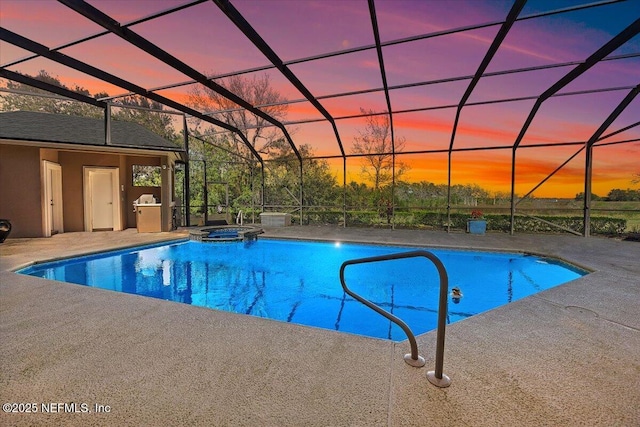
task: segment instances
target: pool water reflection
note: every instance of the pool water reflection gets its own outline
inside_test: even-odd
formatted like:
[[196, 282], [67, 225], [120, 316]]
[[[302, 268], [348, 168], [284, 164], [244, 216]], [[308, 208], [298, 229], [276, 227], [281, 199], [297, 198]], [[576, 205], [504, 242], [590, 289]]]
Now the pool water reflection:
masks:
[[[414, 250], [406, 247], [345, 244], [260, 239], [252, 241], [215, 244], [188, 241], [165, 245], [139, 248], [35, 265], [19, 273], [61, 281], [272, 319], [386, 339], [403, 340], [407, 337], [400, 328], [343, 293], [339, 278], [340, 265], [346, 260]], [[461, 251], [423, 248], [431, 251], [443, 261], [449, 276], [449, 293], [448, 322], [457, 321], [583, 276], [586, 272], [555, 260], [523, 254]], [[412, 258], [373, 264], [351, 265], [344, 276], [352, 290], [404, 320], [416, 335], [436, 328], [439, 279], [436, 269], [428, 260]]]

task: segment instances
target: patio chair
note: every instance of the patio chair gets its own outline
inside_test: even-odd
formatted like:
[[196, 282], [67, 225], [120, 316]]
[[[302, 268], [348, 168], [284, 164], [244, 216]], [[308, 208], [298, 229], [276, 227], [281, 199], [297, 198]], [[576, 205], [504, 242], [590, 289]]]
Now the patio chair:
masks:
[[9, 220], [7, 219], [0, 219], [0, 243], [4, 242], [11, 232], [12, 226]]

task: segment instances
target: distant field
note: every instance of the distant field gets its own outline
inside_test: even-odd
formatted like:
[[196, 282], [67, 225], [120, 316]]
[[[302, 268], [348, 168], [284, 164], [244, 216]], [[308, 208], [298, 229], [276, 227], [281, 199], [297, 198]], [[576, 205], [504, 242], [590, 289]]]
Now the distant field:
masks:
[[[488, 230], [508, 232], [510, 223], [510, 202], [505, 200], [497, 201], [492, 199], [474, 206], [464, 205], [451, 206], [451, 217], [447, 217], [446, 200], [430, 200], [429, 206], [397, 206], [395, 210], [394, 225], [401, 228], [438, 229], [446, 228], [447, 220], [453, 229], [465, 229], [467, 219], [471, 217], [472, 211], [481, 211], [489, 222]], [[583, 202], [570, 199], [527, 199], [516, 206], [516, 229], [530, 230], [524, 232], [563, 233], [560, 229], [525, 216], [539, 217], [556, 225], [579, 232], [582, 228]], [[613, 234], [640, 233], [640, 202], [622, 202], [592, 201], [591, 212], [592, 223], [592, 233]], [[348, 225], [380, 227], [388, 227], [392, 223], [387, 209], [360, 206], [356, 208], [348, 206], [346, 217]], [[338, 207], [305, 207], [305, 224], [343, 224], [343, 211]], [[625, 225], [609, 220], [626, 220]], [[298, 217], [292, 217], [294, 223], [298, 221]], [[619, 226], [625, 226], [624, 231]]]
[[[526, 200], [517, 205], [516, 212], [524, 213], [535, 216], [541, 215], [550, 216], [583, 216], [583, 202], [570, 199], [533, 199]], [[591, 216], [619, 218], [627, 220], [626, 232], [640, 232], [640, 201], [623, 201], [619, 202], [601, 201], [592, 201], [591, 206]], [[488, 213], [492, 212], [499, 213], [508, 213], [510, 208], [509, 203], [501, 203], [494, 205], [486, 205], [480, 208]]]
[[619, 218], [627, 219], [627, 225], [626, 232], [640, 232], [640, 202], [615, 202], [597, 201], [592, 203], [592, 215], [609, 216]]

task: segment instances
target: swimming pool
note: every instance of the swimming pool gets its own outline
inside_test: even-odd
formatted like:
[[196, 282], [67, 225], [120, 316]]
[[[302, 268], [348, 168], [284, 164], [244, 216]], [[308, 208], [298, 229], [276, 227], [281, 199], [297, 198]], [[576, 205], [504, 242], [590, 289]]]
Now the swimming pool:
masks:
[[[211, 308], [384, 339], [403, 340], [407, 337], [401, 329], [344, 293], [339, 280], [339, 268], [345, 260], [416, 250], [405, 247], [261, 239], [256, 241], [213, 244], [188, 241], [123, 250], [34, 265], [17, 272], [34, 276]], [[441, 259], [448, 272], [450, 290], [457, 286], [462, 296], [452, 295], [449, 300], [447, 321], [454, 322], [583, 276], [586, 272], [556, 260], [524, 254], [467, 251], [423, 248], [429, 250]], [[351, 289], [405, 321], [416, 335], [436, 328], [439, 279], [435, 266], [426, 259], [414, 258], [373, 264], [351, 265], [345, 272], [345, 279]]]

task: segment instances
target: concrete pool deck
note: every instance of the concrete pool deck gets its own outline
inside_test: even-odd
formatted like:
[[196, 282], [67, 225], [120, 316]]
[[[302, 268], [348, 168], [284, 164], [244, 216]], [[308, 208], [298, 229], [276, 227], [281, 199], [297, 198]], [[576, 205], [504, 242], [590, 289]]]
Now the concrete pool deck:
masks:
[[[448, 389], [432, 387], [424, 375], [434, 367], [435, 331], [417, 337], [420, 352], [427, 362], [425, 368], [412, 368], [401, 359], [410, 349], [407, 341], [395, 343], [64, 283], [15, 274], [10, 271], [29, 262], [184, 237], [186, 232], [139, 234], [134, 231], [63, 234], [46, 239], [10, 239], [0, 245], [0, 394], [2, 403], [35, 403], [39, 413], [0, 413], [0, 425], [110, 425], [391, 426], [573, 426], [640, 426], [640, 243], [594, 237], [589, 239], [565, 235], [489, 234], [482, 236], [454, 233], [308, 226], [267, 229], [262, 237], [297, 238], [533, 252], [555, 256], [595, 271], [587, 276], [448, 326], [443, 370], [453, 381]], [[59, 413], [41, 413], [43, 409], [57, 409]]]

